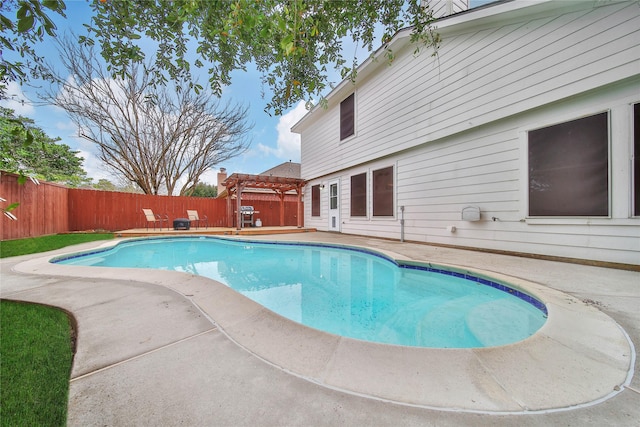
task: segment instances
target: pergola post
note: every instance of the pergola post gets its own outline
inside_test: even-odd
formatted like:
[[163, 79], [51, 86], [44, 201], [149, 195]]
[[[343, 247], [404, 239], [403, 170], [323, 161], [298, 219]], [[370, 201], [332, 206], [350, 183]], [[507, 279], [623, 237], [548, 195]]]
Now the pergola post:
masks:
[[298, 185], [296, 189], [297, 199], [297, 225], [298, 229], [303, 227], [302, 222], [302, 189], [303, 185]]
[[283, 191], [276, 191], [279, 197], [280, 201], [280, 226], [284, 226], [285, 224], [285, 211], [284, 213], [285, 206], [284, 202], [285, 194]]
[[242, 228], [242, 220], [241, 201], [241, 197], [244, 186], [244, 182], [238, 181], [236, 194], [237, 195], [236, 202], [236, 213], [237, 227], [236, 225], [237, 230], [241, 230]]
[[227, 207], [227, 227], [231, 228], [232, 226], [233, 228], [233, 212], [231, 204], [232, 196], [232, 192], [229, 186], [227, 189], [226, 205]]

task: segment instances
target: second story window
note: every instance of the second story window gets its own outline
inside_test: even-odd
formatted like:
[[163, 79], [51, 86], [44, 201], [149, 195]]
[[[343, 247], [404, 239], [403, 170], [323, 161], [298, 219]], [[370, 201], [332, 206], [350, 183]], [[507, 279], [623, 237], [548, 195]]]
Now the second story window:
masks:
[[342, 101], [340, 105], [340, 140], [343, 140], [355, 134], [355, 127], [354, 122], [355, 122], [354, 99], [354, 95], [353, 93]]
[[598, 114], [530, 131], [528, 137], [529, 199], [529, 216], [609, 216], [609, 122], [608, 111]]

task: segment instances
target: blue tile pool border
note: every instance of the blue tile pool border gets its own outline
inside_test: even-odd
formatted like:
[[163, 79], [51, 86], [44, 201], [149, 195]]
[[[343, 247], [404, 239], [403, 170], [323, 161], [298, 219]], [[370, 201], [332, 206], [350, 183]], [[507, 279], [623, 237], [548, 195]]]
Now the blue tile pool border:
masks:
[[516, 297], [532, 305], [542, 312], [546, 317], [548, 314], [547, 309], [545, 304], [529, 294], [513, 288], [507, 284], [495, 281], [466, 272], [453, 269], [447, 269], [441, 266], [436, 267], [429, 265], [405, 264], [400, 264], [401, 268], [431, 272], [460, 278], [488, 286]]
[[378, 257], [394, 264], [401, 268], [412, 270], [424, 271], [456, 277], [485, 285], [514, 296], [535, 307], [547, 316], [548, 312], [545, 304], [536, 298], [507, 284], [472, 274], [467, 271], [433, 264], [411, 263], [400, 262], [382, 253], [370, 249], [353, 246], [329, 244], [328, 243], [267, 241], [246, 239], [233, 239], [216, 236], [187, 236], [181, 237], [170, 236], [166, 237], [154, 237], [133, 239], [119, 242], [114, 246], [59, 256], [50, 260], [51, 264], [110, 251], [120, 245], [137, 242], [147, 242], [165, 240], [182, 240], [186, 239], [197, 240], [207, 239], [228, 242], [236, 242], [263, 245], [295, 246], [339, 249], [356, 252]]

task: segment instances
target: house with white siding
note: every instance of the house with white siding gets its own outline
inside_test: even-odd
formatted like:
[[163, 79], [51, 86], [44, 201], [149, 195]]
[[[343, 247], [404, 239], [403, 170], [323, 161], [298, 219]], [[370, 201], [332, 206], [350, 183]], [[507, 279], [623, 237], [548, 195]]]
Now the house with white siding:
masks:
[[573, 1], [503, 1], [464, 11], [466, 0], [440, 0], [432, 7], [445, 10], [435, 24], [442, 41], [435, 57], [425, 48], [416, 54], [410, 39], [411, 28], [398, 32], [388, 46], [395, 57], [389, 65], [382, 49], [360, 66], [355, 82], [346, 79], [327, 95], [327, 105], [315, 107], [291, 129], [301, 135], [301, 177], [309, 182], [304, 193], [305, 225], [319, 230], [493, 251], [640, 266], [640, 5], [638, 1], [595, 0]]

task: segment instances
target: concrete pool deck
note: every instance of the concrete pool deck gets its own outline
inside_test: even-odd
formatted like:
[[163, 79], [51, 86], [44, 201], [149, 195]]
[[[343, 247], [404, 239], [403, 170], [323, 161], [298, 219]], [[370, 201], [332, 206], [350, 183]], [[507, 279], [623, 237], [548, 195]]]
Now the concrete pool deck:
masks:
[[520, 343], [496, 348], [461, 350], [421, 349], [380, 345], [342, 338], [306, 328], [274, 314], [230, 290], [205, 278], [178, 273], [54, 265], [47, 262], [51, 256], [104, 245], [98, 242], [48, 253], [2, 260], [1, 297], [61, 306], [75, 315], [78, 325], [78, 347], [71, 376], [69, 425], [178, 425], [342, 425], [365, 424], [390, 425], [567, 425], [632, 425], [640, 420], [640, 382], [637, 375], [638, 363], [627, 336], [637, 344], [640, 339], [640, 273], [328, 233], [250, 237], [255, 240], [315, 241], [369, 247], [402, 259], [462, 266], [475, 272], [482, 270], [499, 279], [509, 275], [508, 281], [547, 302], [550, 319], [539, 333]]

